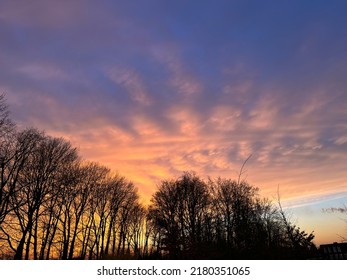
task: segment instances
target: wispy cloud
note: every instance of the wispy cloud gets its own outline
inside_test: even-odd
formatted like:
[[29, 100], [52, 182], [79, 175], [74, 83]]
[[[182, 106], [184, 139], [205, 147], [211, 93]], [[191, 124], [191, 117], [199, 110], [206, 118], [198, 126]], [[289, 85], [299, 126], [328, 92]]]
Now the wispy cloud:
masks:
[[119, 67], [114, 67], [107, 71], [107, 74], [110, 78], [113, 81], [117, 84], [125, 88], [127, 92], [135, 102], [137, 102], [143, 105], [149, 105], [152, 103], [150, 95], [147, 92], [145, 84], [135, 70], [130, 69], [126, 69]]
[[44, 81], [47, 81], [58, 80], [62, 82], [67, 82], [65, 81], [69, 78], [68, 74], [61, 69], [55, 65], [44, 64], [38, 65], [40, 64], [32, 64], [28, 65], [24, 65], [20, 67], [19, 67], [17, 71], [33, 79]]
[[197, 77], [190, 71], [187, 68], [188, 65], [185, 65], [182, 60], [179, 56], [177, 49], [174, 44], [159, 44], [151, 49], [151, 52], [154, 58], [164, 65], [168, 70], [170, 74], [169, 84], [173, 87], [174, 91], [181, 95], [181, 98], [185, 101], [189, 100], [190, 97], [194, 97], [202, 92], [203, 88], [202, 83], [198, 81]]

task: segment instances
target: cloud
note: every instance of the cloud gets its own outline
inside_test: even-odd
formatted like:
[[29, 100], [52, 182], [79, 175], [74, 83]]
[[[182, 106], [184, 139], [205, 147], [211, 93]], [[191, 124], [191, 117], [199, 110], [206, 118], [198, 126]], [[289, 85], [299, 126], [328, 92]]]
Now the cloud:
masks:
[[255, 12], [244, 4], [234, 6], [228, 1], [212, 6], [205, 4], [195, 7], [192, 3], [182, 11], [182, 4], [172, 3], [169, 8], [157, 1], [135, 8], [129, 3], [96, 5], [91, 2], [64, 2], [48, 6], [45, 1], [27, 5], [6, 1], [0, 10], [1, 32], [5, 42], [0, 47], [0, 90], [7, 92], [13, 118], [24, 126], [36, 126], [56, 136], [64, 136], [78, 147], [83, 157], [103, 163], [125, 175], [134, 181], [148, 201], [160, 180], [180, 175], [182, 171], [192, 170], [203, 176], [219, 176], [236, 178], [244, 160], [251, 154], [244, 176], [253, 184], [259, 187], [263, 195], [274, 197], [279, 184], [283, 198], [295, 200], [338, 193], [345, 189], [346, 169], [347, 101], [345, 71], [347, 41], [341, 35], [346, 17], [333, 7], [314, 7], [314, 11], [325, 11], [325, 16], [318, 18], [314, 12], [306, 14], [313, 7], [295, 6], [273, 14], [266, 5]]
[[339, 145], [343, 145], [347, 143], [347, 135], [339, 137], [335, 140], [335, 143]]
[[60, 80], [63, 82], [69, 79], [68, 74], [61, 69], [55, 65], [44, 64], [38, 65], [40, 64], [31, 64], [29, 65], [25, 65], [20, 67], [17, 71], [31, 78], [38, 80]]
[[126, 69], [119, 67], [114, 67], [107, 71], [107, 75], [109, 76], [111, 80], [125, 88], [130, 95], [133, 100], [143, 105], [150, 105], [152, 102], [150, 95], [147, 92], [146, 87], [144, 83], [138, 73], [134, 70], [130, 69]]
[[181, 95], [181, 98], [185, 101], [190, 98], [200, 94], [203, 90], [202, 83], [198, 81], [198, 80], [192, 72], [190, 72], [179, 57], [177, 49], [174, 44], [166, 43], [168, 44], [160, 44], [152, 48], [151, 52], [154, 58], [155, 58], [160, 62], [164, 64], [170, 73], [170, 78], [169, 82], [176, 92]]

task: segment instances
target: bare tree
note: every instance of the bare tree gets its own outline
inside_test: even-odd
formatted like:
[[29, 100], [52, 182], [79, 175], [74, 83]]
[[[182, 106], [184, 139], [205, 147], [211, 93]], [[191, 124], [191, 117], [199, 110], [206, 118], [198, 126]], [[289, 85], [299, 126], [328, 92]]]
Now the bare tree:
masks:
[[5, 145], [1, 146], [0, 169], [0, 226], [5, 219], [7, 214], [20, 207], [22, 202], [20, 201], [16, 204], [11, 203], [11, 199], [16, 196], [21, 189], [20, 179], [23, 175], [24, 170], [28, 163], [29, 158], [41, 137], [37, 131], [33, 129], [29, 129], [12, 135], [9, 142]]
[[77, 159], [77, 154], [75, 149], [71, 147], [70, 143], [60, 138], [54, 138], [46, 136], [42, 133], [38, 133], [38, 140], [35, 148], [31, 154], [18, 181], [20, 185], [17, 195], [12, 197], [11, 202], [13, 206], [15, 216], [19, 226], [19, 239], [16, 246], [14, 259], [23, 259], [24, 246], [25, 248], [25, 257], [27, 260], [30, 256], [30, 248], [33, 244], [33, 255], [34, 259], [38, 259], [38, 232], [40, 220], [39, 219], [45, 210], [43, 207], [47, 199], [56, 194], [56, 190], [61, 185], [64, 178], [62, 175], [62, 166], [70, 163]]
[[138, 203], [134, 203], [134, 204], [130, 211], [129, 219], [128, 224], [129, 224], [128, 229], [127, 238], [128, 250], [130, 250], [134, 257], [137, 258], [143, 256], [144, 247], [145, 241], [145, 226], [146, 212], [145, 208]]
[[168, 252], [170, 257], [175, 258], [183, 257], [181, 255], [193, 256], [197, 256], [200, 244], [203, 242], [202, 238], [204, 235], [204, 223], [206, 215], [208, 215], [209, 199], [207, 185], [197, 175], [190, 173], [184, 173], [182, 177], [177, 180], [167, 181], [162, 182], [158, 191], [153, 195], [151, 213], [158, 228], [163, 230], [164, 235], [162, 241], [164, 250]]
[[309, 234], [302, 230], [297, 226], [290, 221], [283, 209], [281, 203], [280, 199], [279, 188], [278, 189], [278, 202], [279, 212], [281, 216], [283, 225], [283, 245], [286, 250], [287, 256], [289, 258], [307, 258], [311, 256], [316, 251], [316, 247], [312, 241], [315, 237], [313, 231]]
[[14, 192], [18, 174], [25, 159], [26, 152], [25, 145], [21, 145], [21, 141], [17, 141], [19, 136], [15, 132], [14, 124], [9, 117], [9, 113], [4, 94], [0, 94], [0, 99], [0, 227], [6, 216], [11, 210], [9, 208], [9, 199]]
[[5, 96], [4, 94], [0, 94], [0, 136], [1, 142], [5, 136], [13, 131], [15, 126], [14, 122], [10, 119], [9, 114], [8, 106], [6, 102]]
[[243, 181], [242, 182], [229, 179], [219, 178], [215, 180], [209, 180], [209, 184], [212, 197], [214, 213], [216, 213], [215, 219], [216, 223], [215, 226], [217, 227], [215, 231], [217, 234], [217, 243], [225, 243], [226, 249], [229, 250], [228, 255], [232, 254], [231, 250], [237, 250], [237, 253], [246, 250], [250, 247], [252, 226], [257, 219], [257, 210], [256, 198], [258, 189]]
[[[80, 251], [79, 258], [85, 259], [87, 255], [87, 251], [92, 252], [95, 244], [93, 237], [93, 233], [96, 222], [95, 223], [96, 208], [98, 204], [98, 198], [99, 196], [98, 191], [100, 187], [103, 183], [106, 177], [110, 173], [109, 169], [96, 163], [88, 163], [84, 168], [84, 174], [83, 179], [81, 183], [82, 190], [81, 194], [81, 198], [75, 203], [73, 211], [77, 214], [76, 217], [81, 216], [77, 219], [80, 221], [80, 233], [79, 235], [75, 232], [72, 240], [79, 238], [80, 240]], [[72, 249], [75, 246], [71, 246]]]

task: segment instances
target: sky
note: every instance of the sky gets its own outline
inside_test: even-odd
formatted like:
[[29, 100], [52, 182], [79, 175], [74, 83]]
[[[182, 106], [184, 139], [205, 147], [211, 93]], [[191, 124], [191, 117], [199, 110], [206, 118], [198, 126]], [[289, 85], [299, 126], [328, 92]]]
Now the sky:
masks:
[[185, 0], [169, 1], [152, 0], [144, 1], [19, 1], [1, 0], [0, 5], [0, 92], [5, 93], [12, 117], [20, 127], [35, 127], [51, 135], [68, 139], [86, 160], [99, 162], [133, 181], [138, 188], [144, 203], [148, 203], [161, 180], [175, 178], [181, 175], [183, 171], [193, 171], [204, 178], [220, 176], [237, 179], [241, 166], [249, 156], [242, 177], [260, 190], [261, 195], [276, 201], [278, 188], [284, 206], [302, 228], [316, 233], [316, 243], [340, 241], [338, 235], [346, 233], [347, 223], [337, 215], [321, 211], [326, 207], [338, 207], [347, 202], [347, 1], [223, 1]]

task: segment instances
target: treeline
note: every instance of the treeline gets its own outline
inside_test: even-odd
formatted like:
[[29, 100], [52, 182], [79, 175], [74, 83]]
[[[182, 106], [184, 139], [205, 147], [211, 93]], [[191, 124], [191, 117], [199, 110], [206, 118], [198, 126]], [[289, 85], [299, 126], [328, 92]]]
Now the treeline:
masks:
[[280, 206], [259, 197], [258, 190], [246, 182], [220, 178], [204, 180], [192, 173], [184, 173], [179, 179], [162, 181], [152, 198], [149, 208], [140, 204], [137, 190], [132, 182], [97, 163], [87, 162], [81, 159], [76, 149], [67, 140], [50, 136], [33, 128], [18, 130], [10, 119], [4, 96], [0, 96], [0, 257], [18, 259], [101, 259], [105, 258], [162, 259], [223, 259], [227, 258], [244, 259], [299, 259], [312, 257], [316, 251], [313, 242], [314, 234], [307, 234], [289, 221]]
[[176, 259], [304, 259], [314, 257], [317, 249], [313, 243], [314, 235], [307, 233], [289, 221], [280, 205], [276, 205], [266, 199], [261, 199], [258, 194], [258, 189], [243, 181], [219, 178], [206, 181], [191, 173], [184, 173], [180, 179], [162, 182], [157, 192], [153, 195], [152, 204], [149, 209], [148, 216], [154, 227], [152, 241], [159, 256]]
[[127, 252], [135, 252], [129, 247], [137, 245], [138, 240], [137, 231], [145, 215], [145, 208], [139, 204], [137, 191], [133, 184], [123, 177], [114, 174], [107, 168], [96, 163], [89, 163], [81, 160], [76, 149], [68, 142], [61, 138], [51, 137], [35, 129], [26, 129], [19, 132], [8, 117], [8, 112], [2, 95], [0, 101], [1, 144], [0, 149], [0, 248], [2, 254], [15, 259], [48, 259], [52, 258], [67, 259], [80, 258], [99, 259], [109, 254], [116, 255], [123, 255]]

